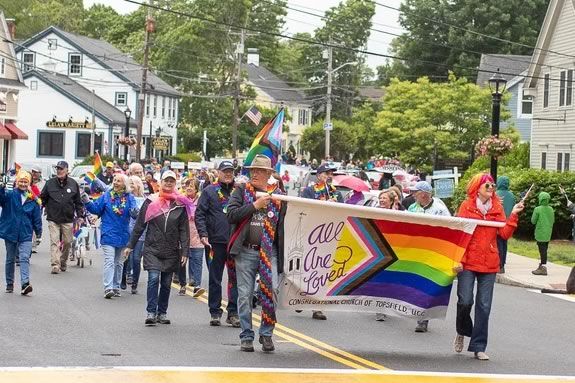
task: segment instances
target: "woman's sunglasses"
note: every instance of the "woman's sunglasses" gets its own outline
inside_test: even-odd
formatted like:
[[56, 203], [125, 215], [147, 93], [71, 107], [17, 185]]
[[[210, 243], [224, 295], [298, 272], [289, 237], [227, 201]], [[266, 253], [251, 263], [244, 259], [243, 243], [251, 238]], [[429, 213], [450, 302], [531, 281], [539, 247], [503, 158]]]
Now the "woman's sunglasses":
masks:
[[494, 183], [490, 183], [488, 182], [484, 184], [486, 189], [495, 188], [496, 186], [496, 184]]

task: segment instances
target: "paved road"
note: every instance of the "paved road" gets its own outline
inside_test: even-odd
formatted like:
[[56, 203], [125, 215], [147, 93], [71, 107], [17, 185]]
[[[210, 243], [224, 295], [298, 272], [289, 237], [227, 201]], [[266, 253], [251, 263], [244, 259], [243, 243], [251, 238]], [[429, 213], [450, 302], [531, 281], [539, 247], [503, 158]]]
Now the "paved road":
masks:
[[[575, 332], [573, 326], [575, 303], [519, 288], [497, 285], [490, 329], [489, 362], [478, 362], [469, 353], [453, 354], [451, 347], [454, 331], [454, 309], [453, 304], [445, 321], [431, 321], [428, 334], [413, 333], [414, 322], [392, 317], [385, 322], [376, 322], [372, 314], [329, 313], [327, 322], [312, 320], [310, 314], [280, 311], [275, 354], [243, 353], [239, 351], [238, 329], [227, 327], [213, 328], [208, 325], [209, 317], [205, 298], [180, 297], [174, 289], [171, 299], [169, 313], [173, 325], [148, 328], [143, 325], [145, 314], [145, 272], [139, 295], [127, 295], [111, 300], [104, 300], [101, 284], [101, 251], [93, 251], [94, 265], [84, 269], [69, 267], [68, 272], [55, 275], [49, 273], [48, 245], [46, 240], [32, 260], [31, 280], [35, 290], [29, 298], [17, 294], [0, 294], [0, 336], [4, 345], [0, 350], [0, 367], [51, 366], [174, 366], [219, 367], [260, 367], [334, 369], [386, 369], [415, 371], [520, 374], [575, 376]], [[2, 245], [0, 260], [3, 265], [5, 251]]]

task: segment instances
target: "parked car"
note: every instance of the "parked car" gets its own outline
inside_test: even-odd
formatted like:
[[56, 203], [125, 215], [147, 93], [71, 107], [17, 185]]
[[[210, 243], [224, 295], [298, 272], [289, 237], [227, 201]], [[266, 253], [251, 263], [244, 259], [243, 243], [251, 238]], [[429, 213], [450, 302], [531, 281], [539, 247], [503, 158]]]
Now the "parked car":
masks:
[[82, 184], [84, 181], [84, 177], [87, 172], [92, 170], [93, 166], [91, 165], [77, 165], [70, 171], [69, 176], [75, 180], [78, 184]]

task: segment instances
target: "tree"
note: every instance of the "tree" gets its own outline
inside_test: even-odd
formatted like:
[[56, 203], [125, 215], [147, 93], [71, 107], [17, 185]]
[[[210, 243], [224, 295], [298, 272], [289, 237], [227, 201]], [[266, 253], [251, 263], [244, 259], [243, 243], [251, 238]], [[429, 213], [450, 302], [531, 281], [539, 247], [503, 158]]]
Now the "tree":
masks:
[[[426, 76], [414, 82], [393, 80], [387, 90], [382, 111], [378, 113], [374, 133], [374, 153], [397, 157], [403, 162], [430, 171], [438, 159], [468, 159], [476, 142], [487, 135], [490, 130], [489, 125], [491, 113], [491, 97], [489, 89], [482, 89], [463, 78], [457, 78], [451, 73], [447, 83], [432, 83]], [[504, 122], [509, 117], [509, 112], [503, 106], [501, 118]]]
[[[531, 54], [533, 49], [528, 47], [535, 45], [547, 8], [549, 0], [511, 0], [503, 2], [495, 0], [486, 0], [479, 2], [475, 0], [407, 0], [401, 5], [400, 24], [408, 31], [393, 41], [391, 52], [402, 59], [392, 61], [391, 67], [393, 73], [401, 78], [410, 78], [405, 76], [426, 76], [444, 81], [449, 70], [472, 79], [476, 78], [476, 71], [472, 69], [478, 67], [481, 53], [516, 54]], [[485, 36], [490, 36], [519, 43], [526, 46], [499, 41]]]
[[99, 4], [95, 4], [84, 12], [84, 19], [82, 28], [82, 32], [84, 35], [98, 39], [102, 39], [111, 42], [116, 39], [114, 35], [119, 31], [124, 31], [124, 20], [122, 16], [115, 11], [112, 7]]
[[[333, 127], [330, 138], [330, 152], [333, 157], [340, 160], [348, 158], [350, 154], [354, 154], [357, 149], [357, 138], [353, 133], [353, 128], [349, 123], [339, 120], [332, 120]], [[325, 134], [322, 121], [319, 121], [304, 130], [301, 140], [301, 146], [303, 150], [310, 153], [311, 158], [320, 159], [324, 157], [325, 149]]]

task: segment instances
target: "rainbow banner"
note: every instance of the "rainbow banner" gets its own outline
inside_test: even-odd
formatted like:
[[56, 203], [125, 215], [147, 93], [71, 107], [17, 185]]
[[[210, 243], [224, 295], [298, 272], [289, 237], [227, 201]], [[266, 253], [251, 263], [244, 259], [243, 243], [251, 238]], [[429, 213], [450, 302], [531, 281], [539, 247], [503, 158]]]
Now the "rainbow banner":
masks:
[[272, 167], [275, 167], [276, 171], [279, 172], [281, 164], [279, 160], [281, 153], [281, 143], [285, 113], [283, 108], [281, 108], [274, 118], [269, 121], [262, 129], [255, 138], [245, 159], [242, 165], [245, 167], [250, 165], [257, 154], [263, 154], [272, 159]]
[[442, 217], [406, 212], [281, 196], [275, 197], [289, 202], [285, 220], [284, 271], [280, 278], [279, 306], [283, 308], [308, 310], [373, 312], [424, 319], [445, 317], [450, 298], [453, 281], [456, 275], [453, 269], [460, 261], [479, 221], [450, 217]]
[[96, 151], [94, 157], [93, 167], [92, 172], [96, 177], [102, 173], [103, 169], [103, 164], [100, 156], [98, 151]]

